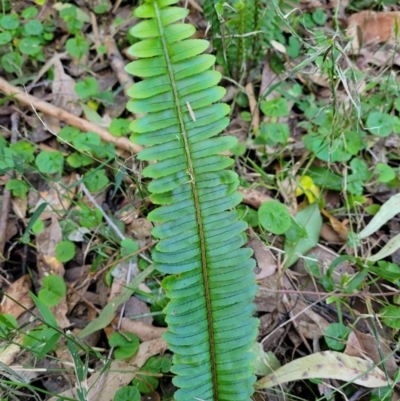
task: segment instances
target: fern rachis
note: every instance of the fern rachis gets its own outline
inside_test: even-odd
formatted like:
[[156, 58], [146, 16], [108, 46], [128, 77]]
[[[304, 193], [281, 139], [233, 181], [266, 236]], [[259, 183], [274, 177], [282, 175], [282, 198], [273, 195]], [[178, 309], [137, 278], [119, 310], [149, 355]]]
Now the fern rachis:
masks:
[[232, 147], [237, 140], [228, 136], [216, 136], [227, 126], [229, 107], [224, 104], [213, 104], [223, 97], [225, 90], [216, 85], [221, 78], [218, 72], [210, 70], [215, 60], [213, 56], [201, 53], [209, 46], [207, 41], [190, 38], [196, 30], [190, 25], [178, 22], [186, 17], [188, 10], [171, 6], [178, 0], [151, 0], [136, 9], [136, 16], [146, 19], [131, 29], [131, 34], [143, 40], [132, 46], [129, 53], [140, 59], [127, 65], [128, 72], [146, 79], [132, 86], [129, 92], [132, 98], [127, 107], [134, 113], [149, 113], [131, 123], [134, 141], [147, 147], [137, 156], [142, 160], [157, 160], [144, 169], [143, 175], [153, 179], [149, 186], [151, 202], [161, 206], [150, 213], [148, 219], [162, 224], [154, 228], [153, 235], [159, 239], [152, 256], [158, 270], [169, 275], [162, 284], [170, 301], [165, 310], [168, 329], [165, 338], [174, 354], [173, 359], [174, 384], [180, 388], [175, 395], [175, 400], [249, 400], [253, 392], [254, 375], [252, 365], [253, 355], [251, 350], [257, 331], [257, 321], [252, 316], [254, 312], [253, 300], [256, 290], [253, 271], [254, 265], [249, 249], [244, 248], [246, 224], [239, 219], [239, 214], [233, 209], [242, 199], [237, 191], [238, 176], [227, 169], [234, 161], [220, 153]]

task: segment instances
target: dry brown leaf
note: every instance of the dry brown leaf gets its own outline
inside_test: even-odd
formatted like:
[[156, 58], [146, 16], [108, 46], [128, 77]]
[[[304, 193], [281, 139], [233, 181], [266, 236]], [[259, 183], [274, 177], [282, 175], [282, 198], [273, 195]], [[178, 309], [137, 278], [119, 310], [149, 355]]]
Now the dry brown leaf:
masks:
[[45, 227], [43, 231], [36, 235], [36, 243], [38, 255], [38, 263], [39, 275], [41, 279], [47, 274], [57, 274], [63, 277], [64, 273], [64, 268], [62, 263], [55, 258], [56, 253], [55, 249], [58, 243], [62, 241], [62, 233], [60, 225], [55, 214], [52, 214], [51, 219], [51, 223], [49, 226]]
[[4, 348], [2, 346], [0, 349], [0, 363], [4, 364], [8, 366], [14, 361], [16, 357], [20, 352], [21, 348], [18, 344], [19, 343], [22, 343], [22, 337], [18, 340], [19, 341], [12, 344], [11, 344]]
[[321, 208], [321, 212], [324, 216], [328, 218], [330, 222], [332, 227], [339, 236], [342, 241], [346, 241], [349, 230], [344, 224], [337, 219], [325, 209]]
[[322, 337], [325, 331], [329, 327], [329, 322], [321, 316], [312, 310], [305, 302], [300, 299], [296, 299], [296, 297], [292, 297], [292, 298], [288, 304], [288, 312], [292, 318], [295, 327], [301, 336], [308, 339], [318, 339]]
[[264, 96], [267, 92], [269, 87], [270, 87], [280, 81], [280, 79], [279, 75], [274, 72], [270, 66], [269, 61], [270, 60], [265, 60], [265, 61], [262, 72], [262, 77], [260, 91], [260, 95], [263, 99], [264, 100], [272, 100], [281, 96], [279, 92], [275, 91], [270, 92], [264, 99]]
[[52, 85], [52, 92], [54, 97], [52, 103], [56, 106], [61, 108], [76, 116], [80, 116], [82, 113], [82, 109], [79, 103], [79, 99], [76, 93], [74, 88], [76, 83], [72, 77], [65, 73], [62, 62], [58, 58], [54, 60], [54, 77]]
[[320, 237], [328, 243], [331, 244], [339, 244], [343, 243], [343, 242], [339, 236], [332, 227], [327, 224], [328, 223], [323, 223], [321, 228]]
[[56, 319], [58, 326], [60, 329], [64, 329], [71, 326], [71, 324], [69, 320], [66, 316], [67, 315], [69, 310], [68, 305], [66, 300], [66, 296], [64, 296], [57, 306], [52, 307], [50, 308]]
[[33, 301], [29, 294], [29, 289], [30, 291], [32, 285], [31, 280], [28, 274], [26, 274], [11, 284], [11, 285], [7, 290], [0, 306], [0, 314], [10, 314], [17, 319], [24, 313], [26, 309], [31, 309], [34, 305]]
[[[128, 318], [123, 318], [121, 322], [121, 326], [120, 330], [124, 331], [129, 332], [135, 335], [142, 341], [147, 341], [156, 339], [161, 338], [161, 335], [167, 330], [166, 328], [156, 327], [136, 320], [132, 320]], [[116, 325], [118, 322], [118, 317], [113, 321]]]
[[[156, 339], [154, 340], [145, 342], [140, 345], [138, 353], [132, 358], [126, 361], [113, 361], [104, 374], [100, 372], [96, 372], [86, 381], [87, 387], [90, 389], [86, 397], [86, 401], [113, 401], [116, 392], [122, 387], [129, 384], [135, 376], [138, 370], [150, 357], [164, 352], [167, 346], [163, 339]], [[56, 401], [60, 398], [77, 397], [74, 390], [69, 390], [51, 398], [47, 401]]]
[[13, 211], [18, 218], [22, 220], [24, 220], [25, 219], [28, 207], [28, 201], [27, 197], [23, 199], [18, 197], [14, 197], [11, 204], [12, 206]]
[[252, 248], [254, 252], [254, 256], [257, 262], [257, 266], [260, 270], [256, 275], [256, 279], [260, 280], [261, 279], [268, 277], [275, 273], [277, 268], [277, 264], [274, 256], [268, 247], [263, 243], [259, 239], [254, 238], [249, 241], [248, 245]]
[[[60, 60], [60, 57], [55, 57], [52, 61], [54, 68], [54, 77], [52, 85], [53, 101], [51, 103], [60, 108], [69, 112], [74, 115], [79, 116], [82, 114], [82, 109], [78, 102], [78, 97], [74, 89], [76, 83], [74, 79], [64, 72], [63, 65]], [[42, 118], [49, 131], [56, 134], [61, 130], [60, 120], [55, 117], [45, 114], [42, 117]]]
[[273, 200], [274, 199], [269, 196], [264, 194], [257, 190], [253, 189], [240, 187], [239, 191], [243, 196], [243, 200], [242, 202], [251, 206], [256, 209], [260, 207], [262, 203]]
[[76, 186], [71, 186], [76, 182], [76, 178], [75, 174], [70, 174], [72, 175], [62, 177], [61, 182], [53, 182], [49, 184], [50, 188], [47, 190], [40, 192], [40, 197], [38, 202], [35, 207], [34, 211], [42, 204], [46, 202], [48, 205], [40, 216], [40, 220], [45, 220], [51, 218], [54, 214], [59, 218], [63, 217], [63, 212], [67, 212], [71, 204], [76, 192]]
[[347, 33], [352, 39], [352, 51], [358, 51], [363, 46], [382, 43], [394, 44], [396, 38], [394, 33], [396, 25], [400, 25], [400, 12], [383, 12], [361, 11], [361, 12], [353, 14], [347, 19]]
[[153, 324], [152, 323], [153, 319], [151, 315], [151, 311], [149, 305], [145, 302], [134, 296], [132, 296], [125, 304], [124, 316], [129, 319], [134, 319], [135, 321], [139, 321], [149, 325]]
[[350, 333], [344, 353], [347, 355], [359, 357], [367, 360], [371, 360], [376, 364], [381, 363], [382, 359], [379, 352], [381, 352], [385, 361], [384, 363], [390, 377], [393, 378], [398, 369], [393, 353], [389, 346], [381, 340], [378, 341], [374, 336], [354, 330]]
[[375, 367], [370, 363], [360, 358], [350, 356], [332, 351], [323, 351], [300, 358], [292, 361], [278, 369], [269, 375], [259, 380], [255, 385], [259, 388], [269, 388], [293, 381], [297, 380], [314, 379], [332, 379], [341, 380], [347, 382], [352, 382], [368, 388], [375, 388], [384, 387], [390, 385], [383, 372], [379, 368]]
[[400, 55], [395, 50], [397, 49], [371, 51], [364, 48], [360, 50], [360, 54], [365, 59], [357, 64], [361, 64], [361, 67], [368, 63], [375, 64], [373, 65], [379, 66], [390, 65], [394, 64], [395, 65], [400, 66]]

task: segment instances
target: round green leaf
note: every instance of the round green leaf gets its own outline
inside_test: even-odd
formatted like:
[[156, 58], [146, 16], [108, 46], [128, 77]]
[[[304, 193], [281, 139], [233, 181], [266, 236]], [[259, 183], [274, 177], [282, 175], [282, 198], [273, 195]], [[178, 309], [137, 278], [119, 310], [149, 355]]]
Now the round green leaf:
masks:
[[386, 164], [382, 163], [378, 163], [377, 162], [376, 169], [379, 174], [378, 181], [382, 183], [387, 183], [391, 181], [396, 178], [396, 174], [394, 169], [390, 166]]
[[123, 135], [126, 135], [130, 133], [129, 124], [130, 124], [129, 120], [120, 118], [116, 118], [111, 121], [110, 127], [109, 125], [109, 130], [112, 135], [119, 137]]
[[86, 173], [85, 175], [84, 182], [90, 192], [95, 192], [99, 191], [105, 187], [108, 184], [109, 180], [104, 169], [102, 169], [95, 171], [91, 170]]
[[139, 347], [139, 341], [138, 337], [131, 333], [125, 332], [124, 335], [117, 333], [112, 334], [109, 339], [109, 345], [116, 348], [114, 352], [115, 359], [124, 359], [132, 357], [137, 351]]
[[72, 260], [75, 255], [75, 244], [70, 241], [66, 240], [59, 243], [58, 243], [55, 249], [56, 253], [56, 259], [61, 262], [64, 263], [68, 262], [68, 261]]
[[390, 305], [381, 309], [379, 313], [380, 313], [382, 320], [384, 324], [391, 328], [396, 329], [400, 329], [400, 309], [398, 306]]
[[66, 293], [66, 285], [62, 277], [55, 275], [47, 275], [43, 280], [43, 288], [39, 292], [38, 296], [41, 301], [48, 306], [54, 306], [59, 303]]
[[114, 397], [114, 401], [140, 401], [141, 397], [140, 393], [137, 387], [131, 386], [126, 386], [121, 388], [116, 392]]
[[125, 239], [121, 241], [121, 245], [122, 249], [121, 252], [121, 256], [124, 257], [132, 254], [138, 251], [139, 247], [137, 243], [138, 242], [136, 242], [130, 238], [125, 238]]
[[326, 14], [322, 8], [317, 8], [315, 12], [312, 14], [312, 18], [315, 23], [322, 26], [323, 25], [324, 25], [327, 19], [327, 15]]
[[83, 37], [77, 36], [78, 37], [68, 39], [66, 43], [66, 49], [69, 54], [73, 57], [79, 59], [89, 51], [89, 44]]
[[28, 37], [21, 40], [18, 45], [19, 50], [24, 54], [33, 56], [41, 52], [42, 48], [40, 39], [35, 37]]
[[32, 7], [28, 7], [24, 10], [23, 10], [21, 14], [22, 18], [27, 19], [33, 18], [38, 14], [38, 10], [36, 7], [30, 6]]
[[393, 129], [393, 120], [391, 116], [377, 111], [369, 113], [366, 123], [367, 129], [373, 134], [381, 137], [385, 137], [391, 134]]
[[12, 36], [9, 32], [5, 31], [5, 32], [0, 33], [0, 45], [4, 45], [11, 42], [12, 40]]
[[1, 60], [1, 64], [5, 71], [9, 73], [16, 73], [20, 72], [23, 63], [23, 59], [21, 55], [17, 52], [11, 52], [2, 56]]
[[260, 223], [265, 230], [274, 234], [279, 235], [284, 233], [290, 228], [291, 222], [291, 217], [286, 207], [277, 201], [269, 201], [262, 204], [258, 211], [258, 218]]
[[61, 152], [55, 151], [56, 152], [48, 151], [43, 151], [38, 154], [35, 161], [38, 168], [40, 172], [45, 173], [53, 174], [57, 173], [61, 173], [63, 168], [64, 158]]
[[69, 165], [74, 168], [78, 168], [80, 167], [87, 166], [93, 163], [93, 158], [85, 154], [75, 152], [68, 156], [66, 160]]
[[32, 231], [34, 234], [38, 234], [44, 230], [45, 226], [43, 221], [39, 219], [37, 219], [33, 225], [32, 227]]
[[19, 197], [23, 199], [25, 199], [27, 193], [29, 189], [28, 185], [24, 181], [16, 179], [12, 179], [7, 182], [6, 187], [7, 190], [12, 191], [13, 196]]
[[78, 128], [69, 126], [64, 126], [58, 133], [58, 138], [62, 140], [61, 142], [64, 141], [71, 143], [73, 142], [73, 140], [81, 134], [80, 130]]
[[25, 32], [27, 35], [38, 36], [43, 32], [43, 26], [41, 22], [37, 20], [31, 20], [27, 22], [24, 27]]
[[33, 162], [34, 158], [34, 150], [35, 150], [32, 144], [26, 141], [19, 141], [10, 145], [10, 149], [11, 149], [13, 154], [18, 161], [22, 161], [28, 163], [29, 163]]
[[98, 83], [96, 79], [92, 77], [88, 77], [81, 81], [77, 83], [76, 82], [75, 88], [74, 88], [79, 97], [84, 98], [90, 97], [91, 96], [95, 96], [98, 92], [99, 88]]
[[273, 117], [281, 117], [288, 116], [289, 114], [289, 108], [288, 101], [284, 98], [279, 98], [271, 100], [262, 102], [261, 101], [260, 107], [262, 111], [266, 116]]
[[334, 350], [339, 351], [343, 350], [346, 346], [345, 341], [348, 337], [351, 331], [351, 329], [345, 326], [341, 323], [333, 323], [329, 325], [324, 334], [325, 341], [330, 348]]
[[20, 22], [17, 14], [7, 14], [9, 15], [5, 15], [0, 18], [0, 26], [5, 29], [9, 30], [13, 30], [17, 28], [19, 26]]

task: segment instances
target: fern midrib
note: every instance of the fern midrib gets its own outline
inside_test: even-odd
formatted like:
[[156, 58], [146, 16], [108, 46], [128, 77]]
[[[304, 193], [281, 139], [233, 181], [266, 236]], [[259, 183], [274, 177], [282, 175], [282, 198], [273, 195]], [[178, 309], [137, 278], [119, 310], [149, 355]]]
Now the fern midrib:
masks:
[[215, 351], [215, 345], [211, 304], [210, 289], [208, 286], [207, 262], [204, 229], [201, 214], [199, 198], [196, 185], [195, 176], [188, 138], [183, 118], [183, 111], [179, 101], [178, 91], [174, 75], [161, 19], [160, 12], [157, 2], [154, 2], [155, 13], [163, 49], [169, 77], [173, 92], [174, 101], [178, 116], [179, 123], [184, 144], [185, 153], [187, 161], [188, 171], [193, 195], [200, 242], [201, 261], [203, 281], [206, 303], [210, 356], [210, 360], [213, 388], [213, 395], [214, 401], [218, 401], [216, 362]]

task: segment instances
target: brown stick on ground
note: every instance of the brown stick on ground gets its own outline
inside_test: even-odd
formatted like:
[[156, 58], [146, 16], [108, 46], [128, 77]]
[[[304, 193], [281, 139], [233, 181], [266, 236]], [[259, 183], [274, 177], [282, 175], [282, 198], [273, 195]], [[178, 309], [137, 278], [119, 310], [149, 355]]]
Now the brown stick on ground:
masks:
[[118, 81], [121, 85], [123, 89], [125, 95], [128, 96], [127, 91], [131, 85], [132, 86], [134, 82], [132, 78], [125, 70], [125, 62], [120, 53], [115, 41], [111, 35], [106, 35], [104, 42], [107, 49], [107, 54], [110, 65], [112, 69], [115, 73], [117, 77]]
[[[4, 187], [3, 194], [1, 211], [0, 220], [0, 267], [5, 260], [4, 250], [6, 244], [7, 230], [7, 224], [8, 220], [10, 203], [11, 199], [11, 191], [5, 188]], [[11, 138], [11, 143], [16, 143], [18, 139], [18, 134], [19, 116], [16, 112], [11, 115], [11, 123], [12, 127], [11, 129], [12, 133]], [[10, 170], [8, 173], [8, 180], [13, 179], [15, 174], [14, 170]]]
[[10, 84], [0, 77], [0, 92], [2, 92], [7, 96], [12, 96], [21, 103], [31, 106], [34, 110], [43, 112], [79, 129], [84, 132], [93, 132], [99, 135], [102, 140], [112, 143], [119, 148], [130, 152], [137, 153], [141, 150], [140, 146], [132, 143], [127, 137], [114, 137], [105, 129], [84, 119], [77, 117], [51, 104], [26, 93], [22, 90]]

